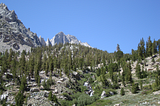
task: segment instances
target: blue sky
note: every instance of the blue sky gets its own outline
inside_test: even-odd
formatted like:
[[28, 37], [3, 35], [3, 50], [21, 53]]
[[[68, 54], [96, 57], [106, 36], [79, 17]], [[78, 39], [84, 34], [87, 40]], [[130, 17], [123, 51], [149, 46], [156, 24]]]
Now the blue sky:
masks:
[[137, 49], [138, 44], [142, 36], [146, 42], [149, 36], [151, 36], [152, 41], [160, 39], [160, 0], [45, 0], [1, 0], [0, 2], [6, 4], [10, 10], [15, 10], [18, 17], [23, 23], [27, 27], [25, 28], [30, 28], [32, 32], [37, 33], [38, 36], [42, 36], [45, 40], [53, 38], [54, 35], [61, 31], [62, 31], [66, 34], [74, 35], [79, 40], [83, 42], [88, 42], [92, 47], [107, 51], [110, 53], [115, 51], [118, 43], [121, 50], [125, 53], [131, 53], [131, 49]]

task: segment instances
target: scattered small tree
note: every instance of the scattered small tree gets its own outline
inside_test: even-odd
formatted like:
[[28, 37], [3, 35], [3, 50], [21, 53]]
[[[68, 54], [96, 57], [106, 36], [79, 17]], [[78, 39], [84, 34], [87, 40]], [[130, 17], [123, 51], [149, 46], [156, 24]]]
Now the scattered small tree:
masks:
[[121, 96], [125, 95], [125, 93], [124, 88], [121, 88], [120, 96], [121, 94]]
[[58, 103], [58, 100], [55, 94], [54, 96], [50, 90], [48, 98], [50, 101], [54, 101], [54, 102]]
[[23, 106], [24, 98], [23, 93], [19, 92], [16, 96], [15, 98], [16, 106]]

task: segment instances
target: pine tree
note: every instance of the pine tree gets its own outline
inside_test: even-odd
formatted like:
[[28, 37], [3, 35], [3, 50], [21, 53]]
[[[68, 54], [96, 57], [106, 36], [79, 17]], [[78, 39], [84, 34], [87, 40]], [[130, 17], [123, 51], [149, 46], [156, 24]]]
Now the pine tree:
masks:
[[21, 55], [20, 62], [19, 66], [20, 64], [20, 75], [21, 77], [24, 72], [25, 74], [25, 66], [26, 62], [25, 57], [25, 51], [23, 51]]
[[23, 75], [21, 79], [20, 92], [23, 94], [27, 87], [27, 83], [25, 75], [24, 77]]
[[37, 83], [38, 83], [39, 77], [39, 71], [38, 64], [36, 64], [34, 68], [34, 76]]
[[34, 71], [34, 67], [35, 63], [34, 65], [35, 60], [34, 62], [34, 57], [30, 57], [29, 62], [29, 74], [30, 72], [29, 76], [29, 80], [31, 76], [33, 79]]
[[23, 93], [19, 92], [18, 93], [15, 98], [16, 106], [23, 106], [24, 98]]
[[143, 88], [143, 84], [141, 79], [140, 84], [140, 88], [142, 91]]
[[44, 54], [43, 59], [42, 65], [42, 69], [45, 70], [46, 68], [46, 64], [47, 58], [46, 54]]
[[50, 58], [49, 61], [49, 69], [50, 73], [53, 73], [54, 67], [52, 58]]
[[145, 57], [145, 49], [144, 45], [145, 47], [145, 43], [143, 39], [143, 37], [140, 41], [140, 43], [138, 45], [138, 56], [142, 59], [146, 58]]
[[153, 55], [158, 52], [157, 51], [156, 41], [154, 39], [154, 42], [152, 44], [152, 55]]
[[133, 81], [132, 86], [131, 92], [134, 94], [137, 93], [137, 87], [135, 83]]
[[120, 96], [121, 94], [121, 96], [125, 95], [125, 93], [124, 88], [121, 88]]
[[148, 56], [150, 56], [152, 55], [152, 42], [150, 37], [149, 35], [148, 42], [148, 52], [147, 50]]
[[146, 44], [146, 54], [145, 52], [147, 58], [149, 55], [149, 45], [147, 41]]
[[140, 66], [137, 62], [136, 69], [136, 76], [139, 78], [141, 78], [141, 71]]
[[11, 73], [12, 71], [14, 81], [15, 81], [16, 75], [17, 63], [18, 65], [17, 61], [17, 57], [15, 56], [13, 60], [11, 62]]
[[[8, 63], [6, 55], [2, 57], [2, 67], [1, 65], [2, 74], [6, 72], [8, 68]], [[6, 53], [6, 52], [5, 51], [5, 53]]]
[[118, 43], [117, 45], [117, 51], [121, 50], [120, 49], [120, 47]]
[[156, 71], [157, 69], [157, 74], [159, 77], [160, 73], [159, 66], [157, 65]]
[[48, 75], [49, 65], [49, 59], [47, 59], [46, 64], [45, 70], [45, 74]]

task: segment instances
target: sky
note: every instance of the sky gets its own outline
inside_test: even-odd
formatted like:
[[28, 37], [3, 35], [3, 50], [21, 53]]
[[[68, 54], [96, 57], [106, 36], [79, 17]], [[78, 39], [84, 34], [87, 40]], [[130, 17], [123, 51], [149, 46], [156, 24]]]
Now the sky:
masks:
[[152, 41], [160, 39], [160, 0], [1, 0], [0, 3], [5, 3], [10, 10], [15, 10], [18, 17], [22, 22], [26, 28], [30, 28], [31, 32], [37, 33], [37, 36], [42, 36], [46, 42], [47, 38], [52, 39], [55, 35], [61, 31], [65, 34], [69, 34], [74, 36], [82, 42], [87, 42], [91, 46], [98, 49], [106, 51], [110, 53], [116, 51], [117, 44], [119, 44], [121, 50], [125, 53], [131, 53], [131, 49], [137, 50], [138, 44], [142, 38], [146, 41], [150, 35]]

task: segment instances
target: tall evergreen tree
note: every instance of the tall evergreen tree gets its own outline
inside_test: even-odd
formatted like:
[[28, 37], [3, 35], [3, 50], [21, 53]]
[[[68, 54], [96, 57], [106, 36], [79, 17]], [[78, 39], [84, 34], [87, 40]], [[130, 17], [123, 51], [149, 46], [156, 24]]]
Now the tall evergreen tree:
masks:
[[157, 53], [157, 45], [155, 39], [152, 44], [152, 55], [156, 53]]
[[141, 78], [141, 71], [140, 66], [137, 62], [136, 69], [136, 76], [139, 78]]
[[21, 54], [20, 62], [19, 66], [20, 64], [20, 75], [21, 77], [24, 72], [25, 74], [25, 66], [26, 62], [25, 57], [25, 52], [24, 50]]
[[29, 80], [31, 76], [33, 79], [34, 71], [34, 64], [35, 66], [34, 62], [35, 64], [34, 57], [32, 55], [29, 60]]
[[150, 56], [152, 55], [152, 42], [150, 37], [149, 35], [148, 42], [148, 52], [147, 50], [148, 56]]
[[140, 41], [140, 43], [138, 45], [138, 56], [143, 59], [145, 58], [145, 49], [144, 45], [145, 47], [145, 43], [143, 39], [143, 37]]

